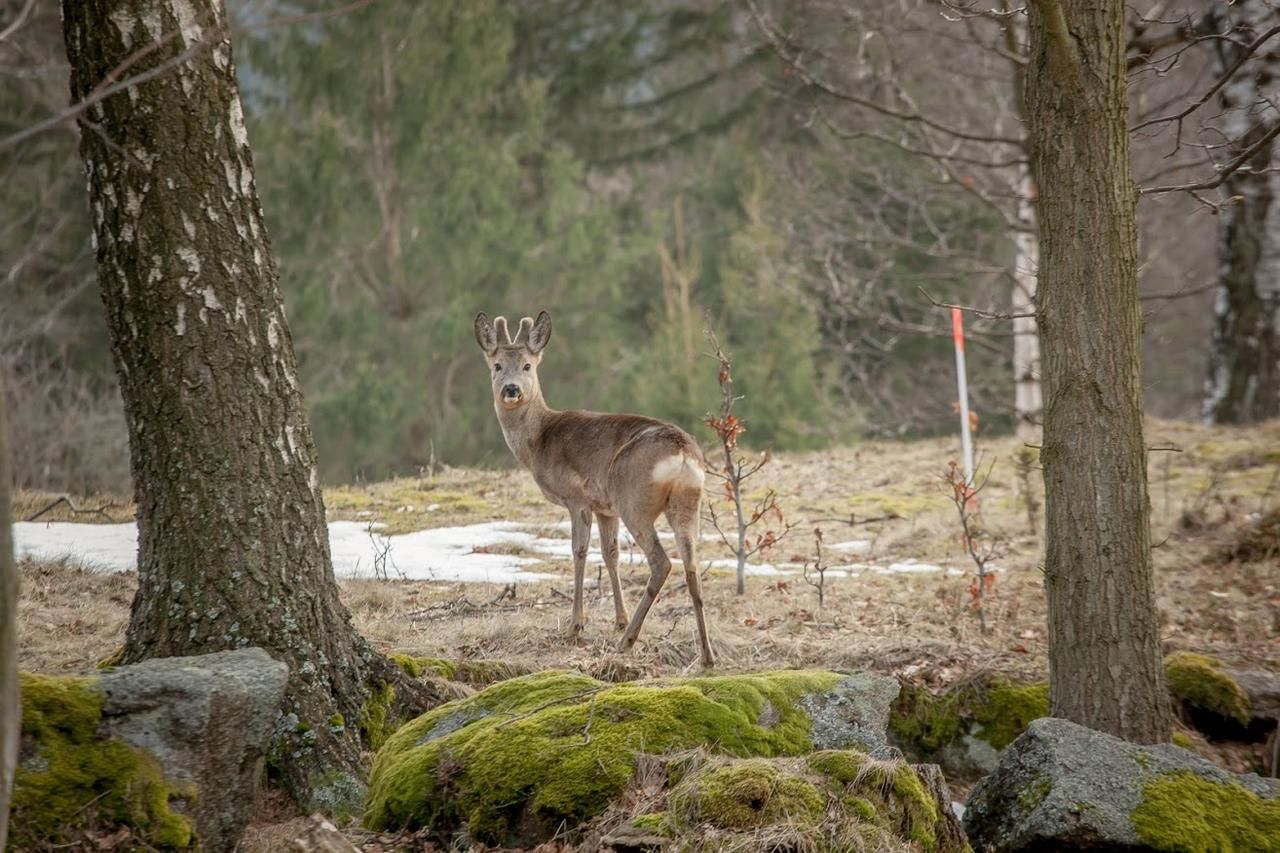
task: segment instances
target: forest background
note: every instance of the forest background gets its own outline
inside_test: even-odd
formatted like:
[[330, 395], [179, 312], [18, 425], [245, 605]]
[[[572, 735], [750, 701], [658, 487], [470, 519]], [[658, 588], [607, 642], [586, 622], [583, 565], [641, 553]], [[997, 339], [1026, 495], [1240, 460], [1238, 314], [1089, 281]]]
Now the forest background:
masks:
[[[437, 465], [509, 465], [471, 338], [475, 312], [555, 315], [557, 345], [541, 371], [552, 406], [645, 412], [695, 429], [718, 404], [716, 364], [704, 355], [708, 321], [731, 353], [749, 445], [787, 451], [848, 443], [860, 437], [923, 436], [954, 429], [956, 413], [949, 317], [935, 302], [956, 301], [1006, 315], [1013, 309], [1026, 196], [1016, 17], [966, 14], [960, 6], [923, 0], [767, 3], [445, 0], [360, 0], [337, 8], [310, 0], [237, 0], [231, 6], [249, 136], [325, 481], [369, 481]], [[8, 397], [16, 485], [85, 494], [129, 489], [127, 436], [100, 299], [74, 118], [0, 150], [0, 207], [14, 213], [0, 227], [0, 382]], [[1224, 243], [1217, 192], [1144, 194], [1139, 209], [1146, 412], [1171, 419], [1210, 416], [1210, 360], [1229, 305], [1213, 293], [1232, 247]], [[22, 45], [3, 45], [10, 74], [0, 95], [0, 137], [62, 111], [69, 91], [57, 9], [42, 3], [33, 10]], [[1213, 101], [1176, 138], [1168, 122], [1134, 131], [1134, 175], [1140, 185], [1176, 184], [1230, 155], [1214, 146], [1229, 115]], [[984, 434], [1014, 429], [1014, 330], [1007, 316], [971, 317], [970, 389]], [[1132, 123], [1165, 113], [1207, 90], [1220, 63], [1209, 42], [1131, 65]], [[1187, 31], [1210, 3], [1132, 9], [1131, 53], [1142, 54], [1144, 38]], [[1280, 217], [1272, 215], [1253, 264], [1278, 264]], [[789, 33], [783, 44], [758, 24], [761, 10]]]

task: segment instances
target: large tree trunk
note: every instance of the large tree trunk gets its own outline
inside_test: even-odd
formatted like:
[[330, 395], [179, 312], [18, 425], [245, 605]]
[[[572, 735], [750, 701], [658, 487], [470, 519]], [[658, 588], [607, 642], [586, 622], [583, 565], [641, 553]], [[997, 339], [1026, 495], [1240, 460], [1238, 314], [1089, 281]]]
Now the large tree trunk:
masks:
[[[362, 793], [357, 721], [372, 689], [397, 678], [394, 668], [355, 633], [334, 581], [313, 443], [300, 392], [294, 353], [257, 195], [222, 0], [65, 0], [63, 12], [73, 100], [86, 99], [128, 60], [127, 76], [162, 69], [154, 78], [107, 98], [80, 115], [81, 151], [87, 171], [101, 287], [128, 421], [139, 533], [139, 581], [122, 658], [127, 662], [261, 645], [291, 667], [290, 683], [275, 747], [284, 783], [305, 806], [319, 799], [356, 806]], [[340, 713], [346, 726], [329, 722]]]
[[21, 714], [17, 667], [17, 635], [16, 631], [18, 583], [13, 557], [10, 502], [10, 478], [4, 392], [0, 387], [0, 851], [6, 848], [8, 818], [19, 744]]
[[[1212, 334], [1202, 414], [1207, 423], [1247, 423], [1280, 415], [1280, 204], [1276, 200], [1280, 175], [1266, 171], [1273, 165], [1278, 148], [1274, 141], [1261, 147], [1250, 162], [1228, 177], [1219, 188], [1222, 204], [1219, 214], [1219, 270], [1214, 305], [1215, 322]], [[1234, 160], [1276, 126], [1280, 116], [1274, 100], [1276, 81], [1280, 80], [1280, 47], [1265, 45], [1220, 92], [1224, 131], [1232, 143], [1222, 155], [1222, 160]], [[1237, 62], [1244, 46], [1258, 37], [1274, 22], [1275, 4], [1256, 0], [1239, 0], [1234, 5], [1214, 4], [1212, 18], [1214, 32], [1233, 32], [1234, 38], [1213, 41], [1219, 74], [1223, 74]]]
[[1031, 46], [1026, 95], [1034, 181], [1039, 191], [1040, 272], [1037, 305], [1043, 355], [1045, 401], [1043, 460], [1046, 489], [1046, 587], [1049, 604], [1050, 713], [1139, 743], [1168, 740], [1171, 723], [1162, 670], [1151, 561], [1140, 361], [1141, 320], [1136, 281], [1136, 188], [1130, 176], [1123, 3], [1117, 0], [1039, 0], [1030, 4]]

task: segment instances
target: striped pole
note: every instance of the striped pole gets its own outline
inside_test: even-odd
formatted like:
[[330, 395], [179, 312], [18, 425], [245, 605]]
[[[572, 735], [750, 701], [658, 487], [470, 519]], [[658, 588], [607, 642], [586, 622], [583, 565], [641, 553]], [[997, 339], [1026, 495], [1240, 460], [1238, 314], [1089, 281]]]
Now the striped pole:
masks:
[[968, 396], [962, 313], [961, 308], [953, 307], [951, 311], [953, 336], [956, 357], [957, 387], [959, 399], [963, 461], [967, 485], [972, 486], [974, 482], [973, 457]]

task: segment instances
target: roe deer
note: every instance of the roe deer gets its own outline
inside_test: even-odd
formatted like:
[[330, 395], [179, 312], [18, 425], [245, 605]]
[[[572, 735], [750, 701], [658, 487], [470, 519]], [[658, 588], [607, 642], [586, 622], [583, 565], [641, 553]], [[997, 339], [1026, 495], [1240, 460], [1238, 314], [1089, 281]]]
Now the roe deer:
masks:
[[[545, 403], [536, 371], [551, 334], [551, 319], [544, 310], [535, 321], [524, 317], [513, 340], [503, 316], [491, 322], [483, 312], [475, 318], [475, 337], [488, 359], [497, 416], [507, 444], [515, 456], [531, 473], [545, 497], [569, 511], [575, 577], [571, 637], [577, 641], [584, 627], [583, 586], [593, 513], [598, 524], [604, 561], [610, 575], [617, 626], [625, 629], [620, 648], [632, 648], [649, 609], [670, 573], [671, 564], [653, 524], [664, 513], [675, 535], [693, 605], [703, 667], [715, 664], [706, 629], [695, 555], [705, 472], [703, 453], [693, 437], [673, 424], [637, 415], [553, 410]], [[629, 623], [617, 574], [619, 518], [646, 555], [651, 575]]]

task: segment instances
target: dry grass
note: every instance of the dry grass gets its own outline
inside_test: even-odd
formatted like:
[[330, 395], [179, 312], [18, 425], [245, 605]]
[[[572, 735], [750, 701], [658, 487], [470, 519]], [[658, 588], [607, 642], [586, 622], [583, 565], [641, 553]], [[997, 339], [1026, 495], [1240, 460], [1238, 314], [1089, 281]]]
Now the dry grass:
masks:
[[[732, 574], [714, 569], [706, 577], [704, 595], [719, 663], [726, 672], [784, 667], [872, 668], [917, 683], [941, 685], [987, 670], [1043, 679], [1046, 672], [1045, 603], [1040, 571], [1041, 533], [1031, 531], [1014, 461], [1021, 445], [1011, 438], [979, 442], [985, 460], [997, 462], [981, 503], [983, 530], [1003, 542], [999, 576], [986, 604], [991, 633], [981, 634], [972, 605], [969, 574], [867, 574], [828, 578], [825, 608], [817, 609], [817, 592], [798, 576], [748, 578], [748, 596], [734, 596]], [[1220, 565], [1206, 560], [1280, 500], [1280, 422], [1237, 430], [1153, 421], [1147, 427], [1148, 444], [1181, 450], [1151, 452], [1149, 471], [1157, 593], [1166, 647], [1202, 650], [1240, 665], [1271, 666], [1280, 658], [1280, 560]], [[634, 652], [618, 655], [611, 605], [594, 584], [598, 567], [589, 566], [588, 624], [582, 646], [568, 645], [570, 568], [564, 561], [537, 567], [558, 574], [552, 582], [520, 585], [511, 599], [497, 586], [410, 581], [349, 581], [341, 588], [357, 628], [382, 649], [448, 657], [511, 660], [533, 668], [572, 667], [612, 680], [690, 671], [696, 664], [692, 613], [678, 571], [654, 607]], [[912, 558], [969, 571], [942, 473], [959, 448], [952, 441], [868, 442], [853, 448], [778, 456], [752, 484], [778, 490], [780, 504], [797, 529], [768, 558], [772, 563], [799, 562], [812, 556], [812, 526], [822, 525], [827, 545], [849, 539], [871, 539], [871, 554], [848, 557], [881, 564]], [[121, 644], [135, 585], [134, 574], [92, 574], [72, 564], [23, 561], [19, 622], [21, 667], [52, 672], [86, 671]], [[504, 519], [554, 526], [565, 516], [542, 499], [526, 473], [448, 469], [432, 477], [329, 490], [330, 517], [384, 521], [395, 531]], [[648, 572], [623, 565], [624, 591], [631, 603], [638, 597]], [[15, 517], [25, 518], [47, 498], [25, 492], [15, 500]], [[727, 557], [728, 551], [708, 541], [701, 558]], [[901, 518], [865, 525], [860, 520], [885, 514]], [[44, 519], [73, 520], [61, 506]], [[1032, 489], [1042, 488], [1037, 470], [1031, 472]], [[107, 501], [84, 499], [77, 506], [96, 506]], [[112, 508], [111, 521], [128, 516]]]
[[[874, 667], [909, 677], [949, 681], [982, 667], [1042, 674], [1045, 660], [1045, 605], [1040, 573], [1041, 537], [1030, 532], [1014, 460], [1020, 445], [1006, 438], [980, 444], [984, 459], [997, 462], [981, 503], [983, 529], [1004, 542], [998, 578], [987, 604], [991, 633], [981, 634], [973, 611], [969, 575], [871, 573], [828, 578], [825, 607], [818, 610], [816, 591], [798, 575], [749, 578], [747, 597], [735, 597], [729, 571], [707, 572], [705, 597], [721, 662], [728, 671], [790, 666]], [[1246, 429], [1213, 429], [1181, 423], [1151, 422], [1146, 432], [1151, 445], [1180, 447], [1180, 452], [1151, 453], [1152, 536], [1164, 637], [1171, 647], [1200, 647], [1242, 662], [1274, 660], [1279, 650], [1280, 571], [1276, 561], [1210, 567], [1204, 558], [1248, 523], [1250, 515], [1280, 504], [1280, 422]], [[589, 567], [588, 626], [583, 646], [567, 646], [571, 576], [568, 563], [552, 561], [538, 569], [559, 575], [553, 582], [517, 586], [515, 598], [491, 605], [501, 587], [416, 581], [349, 581], [342, 591], [359, 629], [382, 648], [445, 656], [512, 659], [528, 664], [653, 673], [679, 672], [694, 663], [692, 616], [678, 570], [652, 611], [636, 651], [624, 660], [613, 652], [612, 606], [594, 587], [599, 567]], [[867, 442], [854, 448], [778, 456], [759, 476], [759, 488], [774, 488], [795, 530], [767, 558], [778, 564], [812, 557], [811, 528], [820, 523], [828, 545], [846, 539], [870, 539], [871, 554], [848, 557], [883, 564], [912, 558], [969, 571], [942, 474], [957, 448], [945, 439], [905, 443]], [[132, 594], [133, 576], [87, 573], [73, 565], [25, 562], [21, 619], [23, 666], [52, 671], [84, 669], [119, 645]], [[447, 469], [433, 477], [329, 490], [330, 516], [388, 521], [395, 529], [508, 519], [551, 526], [562, 520], [561, 510], [544, 502], [525, 473]], [[628, 600], [636, 600], [647, 574], [642, 566], [622, 567]], [[22, 493], [15, 503], [15, 515], [44, 502], [44, 496]], [[701, 558], [729, 556], [719, 543], [706, 542]], [[891, 514], [901, 518], [863, 525], [859, 519]], [[107, 501], [83, 498], [77, 506], [96, 506]]]

